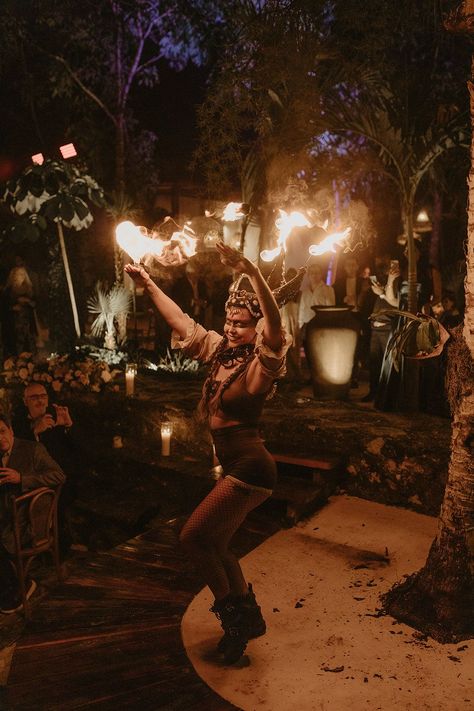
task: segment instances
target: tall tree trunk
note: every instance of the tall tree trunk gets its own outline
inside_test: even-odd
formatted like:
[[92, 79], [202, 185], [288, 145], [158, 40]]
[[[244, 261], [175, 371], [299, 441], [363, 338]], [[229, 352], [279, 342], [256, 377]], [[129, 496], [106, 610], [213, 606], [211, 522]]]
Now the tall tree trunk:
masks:
[[[468, 180], [469, 194], [468, 217], [467, 272], [465, 283], [466, 307], [464, 326], [454, 336], [454, 343], [449, 347], [448, 388], [453, 414], [451, 452], [447, 484], [440, 515], [438, 532], [423, 569], [389, 591], [383, 600], [386, 611], [398, 619], [423, 630], [442, 642], [464, 640], [474, 636], [474, 390], [474, 83], [469, 83], [472, 134], [471, 151], [471, 166]], [[474, 0], [469, 0], [461, 7], [462, 12], [469, 6], [474, 18]], [[474, 56], [471, 73], [474, 78]]]
[[435, 189], [434, 198], [432, 229], [430, 243], [429, 258], [431, 271], [433, 298], [433, 303], [436, 304], [440, 302], [442, 297], [442, 281], [440, 267], [440, 252], [442, 221], [443, 202], [442, 195]]
[[408, 276], [407, 274], [408, 286], [408, 310], [412, 313], [416, 313], [418, 309], [417, 298], [417, 264], [415, 246], [415, 239], [413, 227], [413, 221], [414, 199], [407, 199], [405, 209], [405, 226], [407, 237]]
[[[474, 55], [473, 55], [471, 67], [471, 80], [469, 84], [471, 123], [471, 163], [468, 180], [468, 193], [469, 197], [468, 218], [468, 240], [466, 252], [467, 267], [466, 271], [465, 288], [465, 303], [464, 336], [474, 363], [474, 142]], [[472, 0], [470, 10], [474, 18], [474, 0]], [[474, 27], [472, 33], [474, 35]]]
[[68, 287], [76, 334], [77, 338], [79, 339], [81, 335], [79, 320], [73, 285], [69, 265], [63, 230], [60, 220], [57, 224], [59, 240], [65, 273]]

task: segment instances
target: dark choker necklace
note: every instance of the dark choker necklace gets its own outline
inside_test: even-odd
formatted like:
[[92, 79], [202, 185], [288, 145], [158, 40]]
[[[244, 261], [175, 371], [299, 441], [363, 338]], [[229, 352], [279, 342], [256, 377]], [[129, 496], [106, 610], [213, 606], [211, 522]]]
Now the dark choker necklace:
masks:
[[254, 343], [247, 343], [245, 344], [241, 344], [235, 347], [229, 348], [216, 355], [216, 361], [226, 369], [230, 369], [243, 362], [254, 350]]

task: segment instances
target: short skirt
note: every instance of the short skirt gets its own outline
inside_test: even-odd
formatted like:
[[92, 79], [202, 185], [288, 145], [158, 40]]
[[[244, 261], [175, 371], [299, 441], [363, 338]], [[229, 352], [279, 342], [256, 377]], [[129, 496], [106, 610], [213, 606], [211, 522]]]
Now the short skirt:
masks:
[[265, 447], [256, 426], [236, 425], [228, 427], [215, 429], [211, 431], [217, 457], [223, 469], [223, 476], [231, 476], [253, 486], [273, 490], [275, 486], [277, 474], [276, 464], [272, 456]]

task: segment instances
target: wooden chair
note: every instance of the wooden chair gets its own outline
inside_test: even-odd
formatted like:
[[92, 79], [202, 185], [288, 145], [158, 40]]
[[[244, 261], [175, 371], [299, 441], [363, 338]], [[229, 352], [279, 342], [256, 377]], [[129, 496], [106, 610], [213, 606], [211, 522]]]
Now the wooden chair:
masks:
[[[15, 545], [14, 562], [17, 574], [19, 586], [19, 593], [22, 600], [24, 617], [28, 620], [27, 593], [26, 584], [28, 572], [32, 561], [38, 556], [47, 552], [51, 554], [55, 564], [58, 580], [62, 580], [62, 573], [60, 565], [58, 532], [58, 502], [61, 489], [61, 485], [54, 489], [45, 487], [35, 489], [19, 496], [11, 496], [12, 518]], [[25, 533], [29, 543], [24, 545]]]

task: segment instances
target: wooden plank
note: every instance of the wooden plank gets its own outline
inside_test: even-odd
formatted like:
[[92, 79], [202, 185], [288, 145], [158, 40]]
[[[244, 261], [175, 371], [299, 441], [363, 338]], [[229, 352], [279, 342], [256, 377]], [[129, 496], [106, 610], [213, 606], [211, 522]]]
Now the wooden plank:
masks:
[[[177, 545], [180, 522], [149, 531], [109, 551], [84, 556], [68, 563], [69, 578], [51, 589], [50, 594], [32, 605], [32, 618], [18, 642], [13, 659], [4, 705], [13, 711], [30, 711], [34, 710], [63, 711], [92, 707], [106, 711], [126, 710], [157, 711], [236, 711], [236, 707], [218, 696], [198, 676], [189, 662], [182, 644], [180, 625], [182, 614], [202, 584]], [[254, 511], [235, 538], [239, 555], [243, 555], [280, 528], [271, 518]]]
[[276, 463], [292, 464], [297, 466], [318, 469], [329, 471], [333, 470], [341, 464], [341, 460], [335, 457], [302, 457], [271, 453]]

